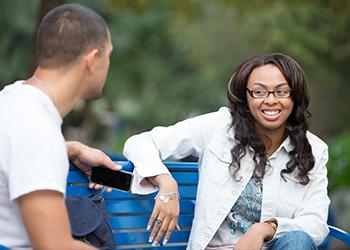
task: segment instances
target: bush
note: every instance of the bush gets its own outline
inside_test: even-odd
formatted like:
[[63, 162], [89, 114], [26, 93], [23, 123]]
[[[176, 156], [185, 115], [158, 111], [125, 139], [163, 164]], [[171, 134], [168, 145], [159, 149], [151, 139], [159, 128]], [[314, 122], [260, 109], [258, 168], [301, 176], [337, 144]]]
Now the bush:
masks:
[[329, 181], [329, 189], [331, 193], [335, 188], [345, 187], [350, 187], [350, 134], [345, 134], [340, 136], [333, 138], [328, 141], [329, 149], [328, 175]]

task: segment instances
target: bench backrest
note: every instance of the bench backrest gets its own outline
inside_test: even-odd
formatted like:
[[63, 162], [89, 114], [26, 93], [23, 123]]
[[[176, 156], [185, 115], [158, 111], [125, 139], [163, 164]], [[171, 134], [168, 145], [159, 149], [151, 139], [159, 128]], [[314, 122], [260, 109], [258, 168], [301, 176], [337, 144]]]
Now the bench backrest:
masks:
[[[156, 193], [148, 195], [135, 195], [117, 190], [113, 190], [112, 192], [104, 194], [106, 205], [106, 209], [109, 215], [109, 219], [117, 244], [115, 249], [125, 249], [129, 250], [134, 249], [150, 249], [151, 245], [148, 241], [150, 232], [146, 230], [146, 227], [154, 206], [154, 197]], [[180, 196], [180, 209], [179, 224], [182, 230], [174, 231], [166, 247], [160, 246], [151, 248], [154, 249], [180, 250], [186, 249], [188, 239], [194, 213], [194, 206], [196, 195], [198, 180], [198, 164], [186, 162], [164, 162], [178, 183]], [[67, 183], [67, 196], [78, 195], [89, 195], [95, 191], [88, 188], [88, 180], [85, 175], [71, 165]], [[329, 243], [329, 239], [332, 237], [339, 239], [345, 244], [350, 247], [350, 234], [330, 225], [330, 233], [324, 243], [319, 246], [319, 249], [326, 249]], [[118, 161], [118, 164], [122, 165], [124, 170], [133, 171], [133, 165], [127, 161]]]
[[[117, 244], [116, 249], [142, 249], [152, 247], [148, 240], [150, 232], [146, 230], [147, 224], [154, 207], [154, 197], [156, 193], [149, 195], [136, 195], [116, 190], [109, 193], [104, 192], [104, 196], [109, 219]], [[198, 174], [197, 163], [165, 163], [178, 183], [180, 196], [180, 206], [181, 210], [179, 218], [179, 224], [182, 230], [174, 231], [165, 249], [174, 250], [186, 249], [188, 239], [194, 212], [194, 205], [196, 194], [198, 179]], [[67, 183], [67, 196], [79, 195], [83, 195], [87, 196], [97, 191], [92, 190], [88, 188], [88, 180], [85, 175], [71, 165]], [[132, 171], [133, 165], [129, 162], [117, 162], [123, 166], [123, 170]]]
[[[177, 250], [181, 250], [186, 249], [188, 239], [194, 213], [194, 208], [198, 179], [198, 172], [197, 163], [170, 163], [165, 163], [178, 183], [181, 197], [180, 204], [180, 214], [179, 219], [180, 231], [174, 231], [166, 247], [160, 246], [151, 248], [151, 244], [148, 243], [150, 232], [146, 230], [146, 226], [154, 206], [154, 198], [155, 194], [147, 195], [133, 195], [122, 191], [114, 190], [110, 193], [105, 192], [104, 195], [106, 203], [106, 209], [109, 215], [109, 221], [112, 227], [117, 244], [115, 249], [124, 249], [129, 250], [133, 249], [144, 250], [154, 249]], [[67, 183], [67, 196], [78, 195], [87, 196], [97, 191], [88, 188], [88, 180], [84, 174], [71, 165]], [[330, 233], [326, 240], [318, 249], [326, 249], [330, 238], [333, 237], [343, 242], [346, 246], [350, 247], [350, 234], [333, 226], [329, 226]], [[122, 165], [124, 170], [133, 171], [133, 166], [130, 162], [124, 161], [118, 161], [118, 164]], [[9, 249], [0, 244], [0, 250], [5, 249]]]

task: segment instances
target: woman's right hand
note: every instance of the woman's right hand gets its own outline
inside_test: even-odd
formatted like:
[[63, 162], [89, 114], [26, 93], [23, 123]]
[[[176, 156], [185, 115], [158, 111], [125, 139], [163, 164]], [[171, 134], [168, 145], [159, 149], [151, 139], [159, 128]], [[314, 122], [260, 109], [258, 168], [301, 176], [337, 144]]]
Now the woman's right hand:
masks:
[[263, 246], [265, 240], [269, 240], [273, 237], [275, 233], [275, 229], [271, 227], [268, 223], [262, 222], [261, 223], [257, 223], [253, 224], [243, 236], [239, 239], [235, 245], [234, 250], [244, 250], [248, 249], [253, 250], [261, 250]]
[[154, 208], [147, 226], [148, 231], [152, 229], [150, 236], [149, 241], [154, 246], [158, 245], [160, 241], [165, 233], [164, 239], [162, 244], [166, 245], [172, 233], [176, 229], [180, 229], [178, 225], [178, 218], [180, 210], [179, 203], [178, 187], [176, 182], [171, 176], [167, 174], [163, 174], [155, 177], [149, 178], [153, 184], [157, 185], [160, 189], [156, 199]]

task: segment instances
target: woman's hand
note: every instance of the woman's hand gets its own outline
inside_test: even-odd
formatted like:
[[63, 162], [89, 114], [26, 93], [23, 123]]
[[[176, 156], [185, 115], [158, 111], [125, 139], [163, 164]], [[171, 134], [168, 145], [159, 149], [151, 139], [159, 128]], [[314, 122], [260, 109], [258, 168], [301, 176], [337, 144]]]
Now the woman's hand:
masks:
[[156, 185], [160, 188], [159, 192], [156, 198], [155, 205], [148, 224], [147, 228], [149, 231], [152, 227], [152, 231], [149, 240], [150, 243], [153, 242], [153, 247], [159, 244], [162, 237], [165, 234], [163, 242], [163, 245], [166, 245], [174, 229], [180, 229], [178, 225], [178, 218], [180, 210], [179, 205], [179, 200], [178, 189], [176, 181], [169, 175], [165, 174], [150, 178], [148, 178], [152, 183]]
[[272, 226], [267, 223], [261, 222], [263, 223], [256, 223], [252, 225], [249, 229], [238, 241], [235, 245], [234, 250], [261, 250], [263, 246], [265, 240], [271, 239], [274, 235], [275, 234], [275, 230]]
[[[93, 148], [87, 146], [81, 143], [73, 141], [69, 141], [71, 142], [66, 142], [69, 160], [73, 162], [75, 166], [79, 168], [83, 172], [86, 174], [89, 179], [90, 179], [92, 171], [92, 167], [102, 165], [113, 170], [117, 171], [121, 169], [121, 167], [115, 163], [105, 154], [100, 150]], [[91, 188], [100, 189], [104, 186], [90, 182], [89, 187]], [[112, 189], [108, 187], [107, 190], [109, 193]]]

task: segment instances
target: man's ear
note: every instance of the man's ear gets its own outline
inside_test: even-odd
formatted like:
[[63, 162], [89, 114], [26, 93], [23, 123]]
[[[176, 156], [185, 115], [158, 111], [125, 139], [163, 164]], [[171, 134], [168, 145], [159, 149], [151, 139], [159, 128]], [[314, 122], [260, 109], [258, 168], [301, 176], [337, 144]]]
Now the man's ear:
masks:
[[84, 59], [86, 69], [90, 72], [93, 72], [95, 68], [96, 62], [99, 56], [99, 52], [98, 49], [93, 49], [89, 51], [88, 51], [85, 56]]

